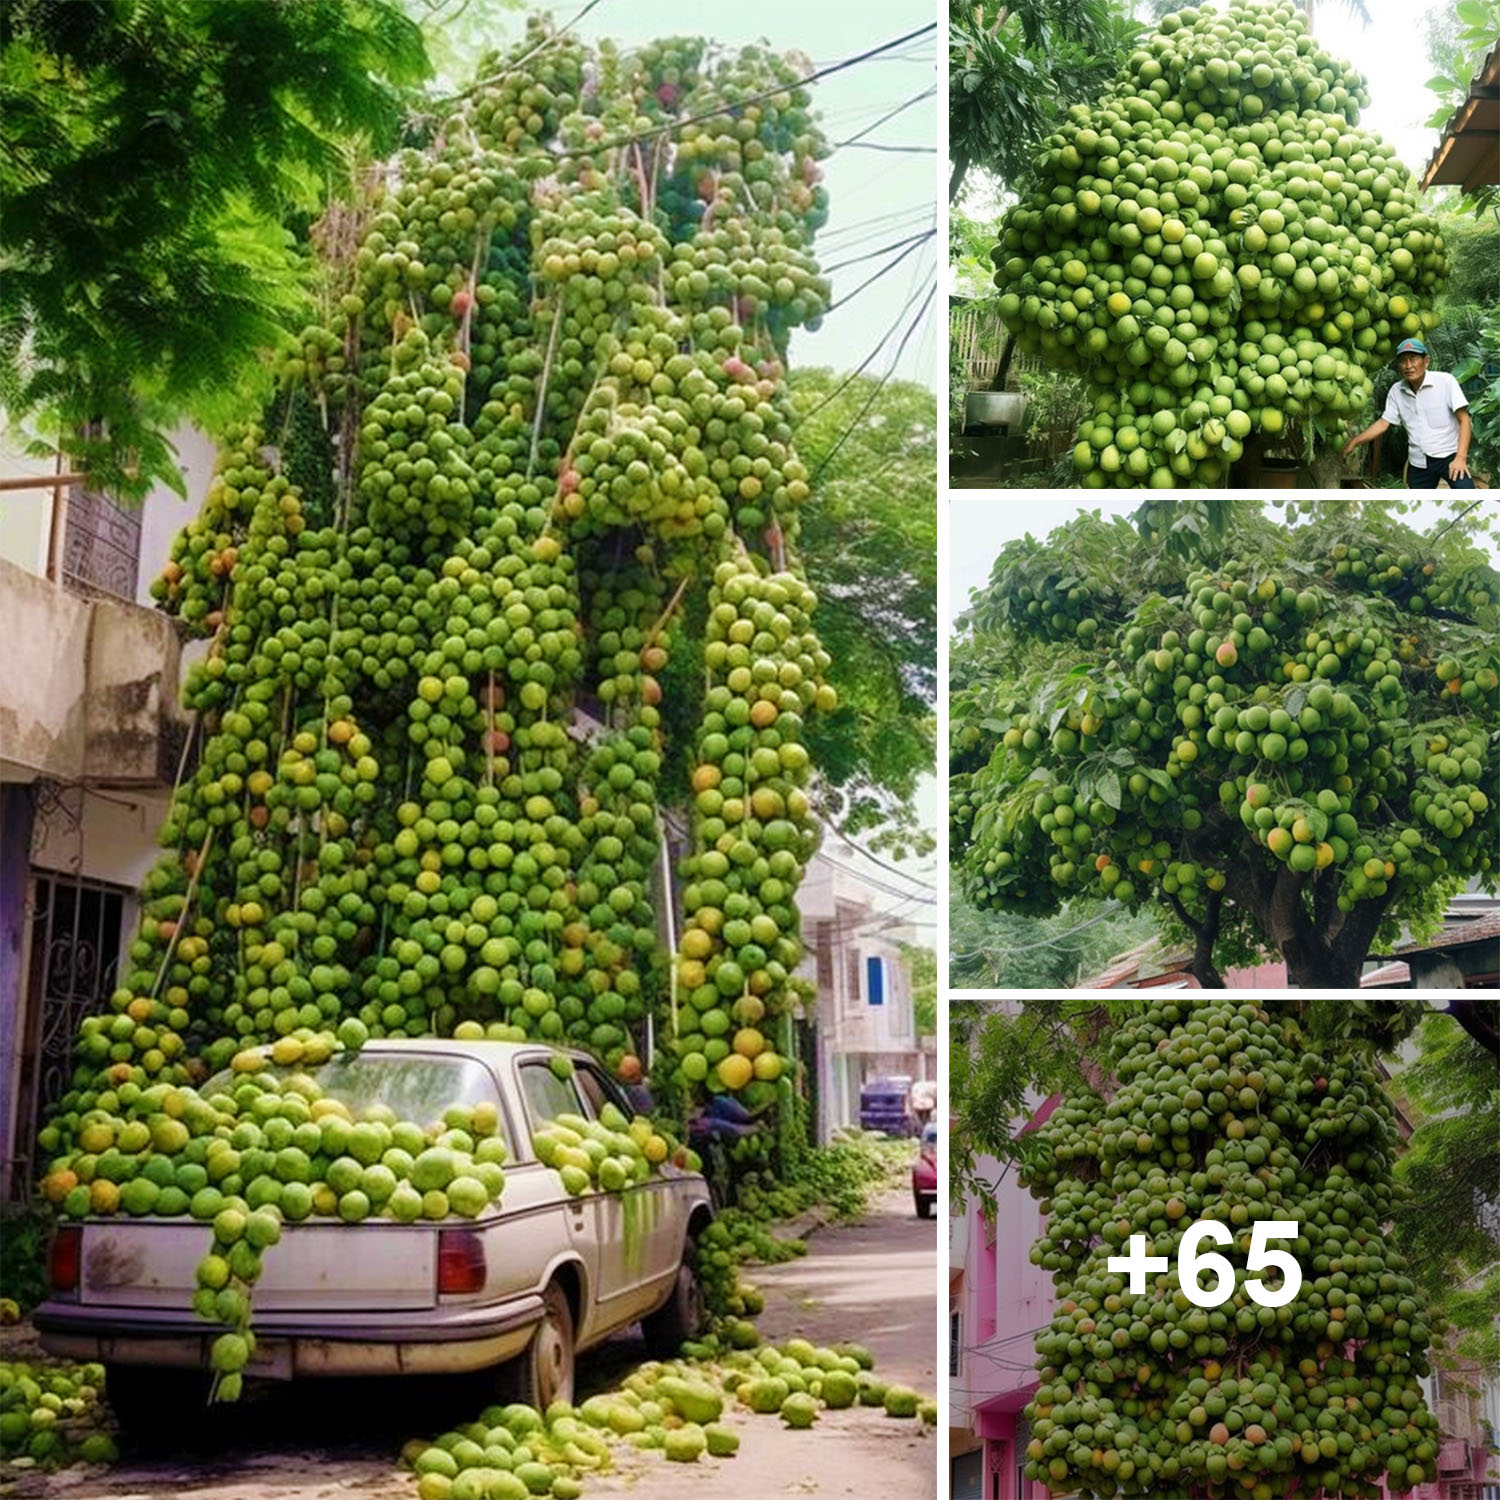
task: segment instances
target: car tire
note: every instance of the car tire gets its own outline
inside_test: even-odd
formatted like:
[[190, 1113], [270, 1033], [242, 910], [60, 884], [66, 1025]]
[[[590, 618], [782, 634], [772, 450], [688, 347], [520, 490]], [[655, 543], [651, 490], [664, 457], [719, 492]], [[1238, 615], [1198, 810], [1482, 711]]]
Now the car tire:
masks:
[[565, 1289], [558, 1281], [552, 1281], [543, 1293], [543, 1316], [526, 1350], [506, 1367], [501, 1378], [502, 1392], [512, 1400], [544, 1412], [553, 1401], [561, 1400], [571, 1404], [574, 1395], [575, 1333], [573, 1314]]
[[926, 1220], [932, 1216], [934, 1205], [934, 1200], [917, 1193], [914, 1197], [917, 1216]]
[[687, 1240], [671, 1294], [661, 1308], [642, 1319], [642, 1330], [649, 1349], [655, 1357], [670, 1358], [676, 1355], [682, 1343], [695, 1337], [702, 1331], [707, 1317], [706, 1301], [696, 1268], [696, 1246], [692, 1240]]

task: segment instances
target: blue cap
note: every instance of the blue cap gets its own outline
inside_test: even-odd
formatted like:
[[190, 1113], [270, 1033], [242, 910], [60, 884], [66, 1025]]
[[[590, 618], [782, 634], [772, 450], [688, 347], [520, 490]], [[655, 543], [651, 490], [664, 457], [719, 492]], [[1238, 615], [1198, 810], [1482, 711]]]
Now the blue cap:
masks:
[[1397, 357], [1404, 353], [1411, 352], [1426, 357], [1430, 355], [1427, 347], [1420, 339], [1409, 338], [1401, 341], [1395, 352]]

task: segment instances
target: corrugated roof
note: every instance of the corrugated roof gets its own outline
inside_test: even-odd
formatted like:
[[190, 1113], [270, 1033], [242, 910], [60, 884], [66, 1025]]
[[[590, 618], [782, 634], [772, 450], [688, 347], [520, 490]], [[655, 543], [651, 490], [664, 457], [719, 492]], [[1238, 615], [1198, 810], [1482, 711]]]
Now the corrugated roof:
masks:
[[1398, 945], [1394, 951], [1398, 954], [1442, 950], [1477, 943], [1493, 941], [1500, 945], [1500, 910], [1494, 910], [1481, 915], [1467, 915], [1449, 910], [1439, 934], [1428, 940], [1409, 940]]
[[1460, 185], [1469, 193], [1482, 185], [1500, 182], [1500, 43], [1488, 53], [1470, 86], [1468, 97], [1453, 111], [1419, 184], [1423, 191], [1434, 185]]

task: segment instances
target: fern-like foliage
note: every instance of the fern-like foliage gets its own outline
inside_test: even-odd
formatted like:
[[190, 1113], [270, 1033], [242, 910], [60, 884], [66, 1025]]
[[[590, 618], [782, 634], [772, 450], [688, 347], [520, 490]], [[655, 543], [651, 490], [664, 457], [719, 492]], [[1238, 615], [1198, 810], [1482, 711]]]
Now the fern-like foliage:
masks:
[[149, 0], [14, 0], [0, 12], [0, 392], [10, 416], [25, 419], [103, 485], [133, 496], [176, 473], [162, 429], [227, 391], [253, 388], [257, 354], [305, 312], [306, 259], [283, 227], [321, 202], [330, 181], [346, 180], [350, 149], [383, 152], [398, 143], [414, 87], [429, 73], [421, 32], [392, 0]]

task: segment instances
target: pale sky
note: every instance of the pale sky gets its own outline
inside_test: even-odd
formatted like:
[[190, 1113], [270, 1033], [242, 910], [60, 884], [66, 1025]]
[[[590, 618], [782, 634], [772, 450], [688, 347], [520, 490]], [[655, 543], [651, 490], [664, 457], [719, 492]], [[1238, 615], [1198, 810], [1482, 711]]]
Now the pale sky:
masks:
[[[859, 4], [809, 4], [791, 0], [758, 0], [752, 4], [685, 7], [669, 0], [602, 0], [575, 28], [587, 41], [610, 37], [626, 44], [682, 35], [707, 36], [730, 48], [756, 42], [805, 53], [817, 69], [863, 53], [935, 22], [932, 0], [864, 0]], [[814, 247], [825, 269], [936, 226], [937, 185], [943, 169], [937, 150], [940, 94], [934, 93], [869, 132], [868, 143], [931, 148], [921, 153], [893, 153], [849, 145], [823, 162], [831, 214]], [[859, 366], [893, 324], [899, 325], [867, 368], [877, 377], [889, 370], [906, 327], [913, 322], [928, 287], [936, 287], [939, 250], [936, 235], [843, 307], [834, 309], [817, 333], [797, 332], [789, 350], [794, 366], [824, 365], [843, 372]], [[938, 84], [937, 31], [933, 29], [907, 45], [813, 84], [813, 100], [830, 143], [839, 143], [867, 129], [886, 114]], [[935, 297], [907, 342], [894, 375], [936, 388], [938, 310]], [[835, 299], [849, 294], [898, 251], [832, 272]], [[554, 5], [553, 14], [561, 25], [577, 12], [571, 5]]]

